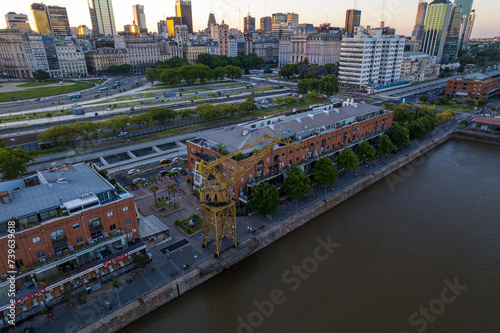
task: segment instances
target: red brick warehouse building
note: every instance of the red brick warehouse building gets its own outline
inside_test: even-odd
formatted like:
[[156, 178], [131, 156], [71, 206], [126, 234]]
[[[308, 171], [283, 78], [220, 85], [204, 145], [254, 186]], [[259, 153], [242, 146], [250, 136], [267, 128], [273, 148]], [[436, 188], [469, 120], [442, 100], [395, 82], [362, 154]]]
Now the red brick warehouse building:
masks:
[[[4, 311], [10, 300], [8, 294], [10, 283], [6, 279], [9, 271], [16, 271], [16, 312], [21, 319], [24, 314], [31, 314], [44, 308], [40, 305], [56, 302], [66, 290], [92, 286], [92, 281], [100, 279], [113, 271], [115, 276], [126, 270], [131, 261], [130, 255], [144, 249], [145, 245], [139, 238], [139, 228], [133, 196], [123, 189], [110, 183], [99, 175], [94, 169], [85, 164], [78, 164], [37, 172], [21, 178], [0, 183], [0, 253], [5, 253], [0, 258], [0, 271], [2, 279], [0, 286], [0, 311]], [[9, 221], [15, 221], [15, 259], [8, 263], [8, 233], [7, 229]]]
[[[206, 134], [202, 137], [187, 142], [189, 170], [195, 187], [199, 187], [204, 180], [197, 170], [197, 163], [202, 159], [209, 161], [219, 158], [222, 151], [233, 152], [258, 139], [265, 135], [277, 136], [280, 132], [284, 137], [290, 138], [310, 151], [307, 151], [287, 146], [277, 146], [269, 152], [243, 177], [233, 187], [233, 196], [238, 204], [246, 204], [251, 196], [251, 188], [264, 181], [278, 186], [284, 179], [284, 172], [293, 164], [299, 165], [308, 175], [312, 175], [314, 162], [320, 157], [325, 156], [333, 157], [350, 143], [358, 143], [375, 138], [385, 132], [392, 124], [392, 112], [377, 106], [350, 101], [344, 102], [344, 106], [336, 108], [333, 104], [327, 105], [314, 106], [308, 109], [286, 115], [269, 118], [229, 127]], [[225, 178], [231, 180], [232, 170], [240, 170], [239, 162], [233, 159], [219, 166], [219, 173]], [[254, 149], [258, 149], [267, 143], [265, 139], [261, 144], [242, 152], [243, 157], [250, 157]]]
[[500, 71], [495, 71], [484, 73], [477, 73], [465, 75], [464, 77], [450, 80], [448, 80], [445, 95], [451, 98], [470, 98], [479, 100], [483, 99], [487, 99], [496, 94], [500, 93]]

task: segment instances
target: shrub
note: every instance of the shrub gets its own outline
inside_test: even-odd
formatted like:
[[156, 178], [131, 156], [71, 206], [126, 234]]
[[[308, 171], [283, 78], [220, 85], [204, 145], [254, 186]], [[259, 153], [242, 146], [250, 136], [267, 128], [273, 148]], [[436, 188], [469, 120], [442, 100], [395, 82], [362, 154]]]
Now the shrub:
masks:
[[193, 219], [197, 219], [200, 217], [196, 214], [193, 214], [192, 217]]

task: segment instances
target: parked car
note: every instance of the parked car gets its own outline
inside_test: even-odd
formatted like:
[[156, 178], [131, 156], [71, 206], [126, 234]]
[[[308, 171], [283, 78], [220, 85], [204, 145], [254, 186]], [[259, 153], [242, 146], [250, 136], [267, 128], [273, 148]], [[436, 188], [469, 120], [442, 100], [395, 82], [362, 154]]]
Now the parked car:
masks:
[[135, 178], [133, 181], [134, 184], [137, 184], [142, 181], [146, 181], [146, 179], [144, 178], [138, 177], [140, 178]]
[[121, 132], [116, 136], [121, 137], [123, 137], [128, 135], [128, 132]]
[[162, 170], [159, 172], [159, 176], [165, 176], [172, 171], [168, 170]]
[[128, 171], [128, 174], [131, 175], [140, 171], [139, 169], [132, 169]]
[[184, 159], [180, 157], [176, 157], [171, 161], [174, 163], [178, 162], [183, 160]]
[[182, 168], [180, 167], [175, 167], [170, 170], [173, 172], [174, 172], [182, 170]]
[[160, 162], [161, 165], [170, 163], [170, 160], [168, 159], [161, 159]]

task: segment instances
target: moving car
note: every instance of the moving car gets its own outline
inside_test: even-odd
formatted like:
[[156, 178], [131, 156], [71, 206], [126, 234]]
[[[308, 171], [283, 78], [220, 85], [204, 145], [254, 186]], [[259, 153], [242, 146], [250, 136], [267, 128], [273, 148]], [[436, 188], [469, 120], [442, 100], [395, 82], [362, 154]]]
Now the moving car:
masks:
[[132, 169], [128, 171], [128, 174], [131, 175], [140, 171], [139, 169]]
[[141, 177], [137, 178], [136, 177], [133, 181], [134, 184], [137, 184], [142, 181], [146, 181], [146, 179]]
[[170, 160], [168, 159], [161, 159], [160, 162], [161, 165], [170, 163]]

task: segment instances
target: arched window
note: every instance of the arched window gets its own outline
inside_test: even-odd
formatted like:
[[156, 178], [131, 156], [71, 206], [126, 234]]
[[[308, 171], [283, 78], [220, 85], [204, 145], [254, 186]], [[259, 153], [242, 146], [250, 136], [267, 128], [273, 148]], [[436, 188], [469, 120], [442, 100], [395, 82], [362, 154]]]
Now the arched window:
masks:
[[53, 240], [57, 240], [60, 239], [65, 238], [65, 234], [64, 230], [60, 229], [55, 231], [50, 234], [50, 238]]
[[33, 244], [37, 244], [37, 243], [41, 242], [41, 238], [39, 237], [34, 237], [32, 240]]

